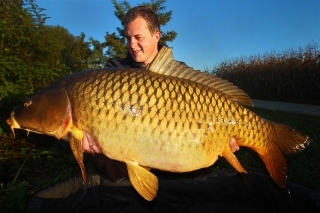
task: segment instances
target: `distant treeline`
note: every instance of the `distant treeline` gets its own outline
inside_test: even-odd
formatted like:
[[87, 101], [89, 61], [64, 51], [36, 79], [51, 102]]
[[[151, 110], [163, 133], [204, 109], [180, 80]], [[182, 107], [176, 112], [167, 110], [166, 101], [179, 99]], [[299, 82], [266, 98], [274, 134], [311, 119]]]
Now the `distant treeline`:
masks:
[[246, 92], [253, 99], [258, 99], [276, 101], [310, 104], [320, 104], [320, 52], [317, 44], [312, 43], [303, 48], [290, 49], [280, 53], [275, 52], [262, 55], [238, 58], [221, 62], [219, 65], [211, 70], [205, 70], [233, 83]]

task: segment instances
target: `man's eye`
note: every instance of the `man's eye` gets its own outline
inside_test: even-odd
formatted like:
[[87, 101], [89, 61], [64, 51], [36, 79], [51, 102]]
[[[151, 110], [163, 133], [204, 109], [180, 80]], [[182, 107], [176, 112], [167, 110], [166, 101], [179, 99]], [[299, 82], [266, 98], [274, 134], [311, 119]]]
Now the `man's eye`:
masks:
[[136, 37], [136, 40], [141, 40], [145, 37]]

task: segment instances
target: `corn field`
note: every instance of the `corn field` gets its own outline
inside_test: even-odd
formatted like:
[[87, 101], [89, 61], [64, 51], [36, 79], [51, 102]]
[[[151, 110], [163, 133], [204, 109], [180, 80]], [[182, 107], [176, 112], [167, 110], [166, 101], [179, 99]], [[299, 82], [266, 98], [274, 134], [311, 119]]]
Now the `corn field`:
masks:
[[244, 57], [232, 60], [221, 62], [219, 66], [210, 71], [205, 70], [217, 76], [227, 80], [233, 83], [248, 93], [249, 96], [253, 99], [258, 99], [274, 101], [292, 102], [296, 103], [313, 104], [320, 104], [320, 52], [317, 44], [308, 44], [305, 48], [291, 49], [279, 54], [275, 52], [256, 56]]

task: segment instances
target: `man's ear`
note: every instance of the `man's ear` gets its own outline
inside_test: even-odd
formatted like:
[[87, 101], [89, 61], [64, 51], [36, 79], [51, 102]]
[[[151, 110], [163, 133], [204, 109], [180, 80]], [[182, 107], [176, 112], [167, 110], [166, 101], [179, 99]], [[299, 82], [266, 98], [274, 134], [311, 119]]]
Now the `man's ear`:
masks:
[[155, 37], [156, 42], [159, 42], [161, 37], [161, 32], [160, 31], [156, 31], [154, 34], [154, 39]]

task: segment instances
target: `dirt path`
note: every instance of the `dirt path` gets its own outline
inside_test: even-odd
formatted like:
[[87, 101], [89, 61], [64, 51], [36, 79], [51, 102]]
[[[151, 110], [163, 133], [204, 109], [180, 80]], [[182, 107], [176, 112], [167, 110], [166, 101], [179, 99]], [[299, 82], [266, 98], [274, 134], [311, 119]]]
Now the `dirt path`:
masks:
[[311, 105], [297, 104], [280, 102], [276, 102], [259, 100], [255, 100], [253, 99], [252, 101], [255, 107], [263, 108], [268, 109], [280, 111], [292, 112], [302, 114], [316, 116], [320, 117], [320, 105]]

